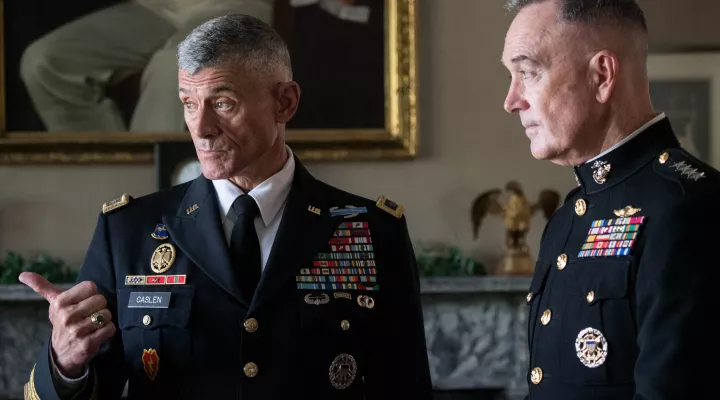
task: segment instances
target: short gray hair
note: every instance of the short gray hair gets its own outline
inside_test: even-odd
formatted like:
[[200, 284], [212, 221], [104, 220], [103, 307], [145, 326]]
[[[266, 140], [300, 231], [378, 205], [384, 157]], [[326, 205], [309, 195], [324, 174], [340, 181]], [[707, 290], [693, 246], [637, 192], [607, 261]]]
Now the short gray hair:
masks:
[[647, 34], [647, 27], [645, 18], [642, 10], [635, 0], [506, 0], [506, 9], [512, 13], [517, 13], [526, 6], [547, 1], [557, 1], [560, 11], [558, 16], [561, 21], [572, 23], [603, 24], [609, 24], [623, 26], [629, 26], [640, 29]]
[[242, 14], [228, 14], [207, 21], [195, 28], [177, 47], [178, 68], [192, 75], [205, 68], [237, 63], [250, 68], [256, 72], [271, 70], [278, 67], [285, 69], [288, 75], [288, 79], [292, 79], [292, 69], [289, 51], [286, 44], [278, 32], [258, 18]]

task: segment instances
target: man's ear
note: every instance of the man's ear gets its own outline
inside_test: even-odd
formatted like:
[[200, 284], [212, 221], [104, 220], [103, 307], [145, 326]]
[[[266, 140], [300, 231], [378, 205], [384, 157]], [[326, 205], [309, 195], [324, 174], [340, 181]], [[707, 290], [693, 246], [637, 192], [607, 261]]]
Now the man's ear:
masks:
[[276, 122], [285, 124], [293, 117], [297, 110], [301, 93], [299, 85], [293, 81], [289, 81], [280, 84], [276, 87], [276, 91], [275, 95], [279, 105], [276, 116]]
[[601, 103], [607, 103], [609, 100], [615, 88], [620, 65], [617, 56], [609, 51], [604, 50], [599, 52], [590, 60], [589, 69], [591, 82], [593, 83], [596, 93], [596, 99]]

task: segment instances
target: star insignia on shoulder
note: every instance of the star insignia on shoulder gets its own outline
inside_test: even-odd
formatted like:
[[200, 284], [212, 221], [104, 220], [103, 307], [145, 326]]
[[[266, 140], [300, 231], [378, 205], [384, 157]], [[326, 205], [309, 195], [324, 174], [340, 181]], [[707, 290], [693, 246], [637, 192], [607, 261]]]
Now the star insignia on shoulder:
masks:
[[687, 175], [687, 178], [696, 181], [700, 179], [705, 177], [705, 172], [700, 172], [695, 168], [692, 167], [692, 165], [688, 164], [685, 161], [676, 162], [670, 166], [675, 169], [675, 171], [681, 172], [681, 175]]
[[120, 208], [128, 204], [132, 197], [127, 193], [123, 193], [121, 197], [114, 199], [103, 204], [102, 211], [104, 215], [112, 211]]
[[383, 194], [377, 199], [376, 206], [385, 211], [399, 219], [401, 218], [404, 212], [404, 208], [403, 206], [392, 201], [388, 199]]

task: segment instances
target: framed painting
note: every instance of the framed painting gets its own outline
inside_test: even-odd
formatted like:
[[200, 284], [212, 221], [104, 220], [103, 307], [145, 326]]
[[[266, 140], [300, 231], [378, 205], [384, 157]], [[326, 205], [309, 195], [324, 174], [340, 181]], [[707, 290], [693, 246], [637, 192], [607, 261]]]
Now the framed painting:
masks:
[[0, 164], [97, 163], [155, 163], [157, 143], [191, 143], [177, 94], [176, 44], [197, 25], [215, 16], [235, 11], [252, 15], [271, 23], [287, 42], [291, 55], [294, 77], [302, 91], [298, 112], [288, 124], [287, 141], [299, 157], [306, 160], [353, 160], [408, 159], [416, 155], [418, 143], [417, 107], [416, 0], [211, 0], [191, 1], [169, 0], [78, 0], [68, 3], [40, 0], [0, 1]]
[[657, 111], [665, 112], [682, 146], [692, 154], [716, 168], [720, 167], [720, 105], [720, 53], [659, 53], [650, 55], [648, 61], [648, 73], [650, 80], [650, 92], [653, 105]]

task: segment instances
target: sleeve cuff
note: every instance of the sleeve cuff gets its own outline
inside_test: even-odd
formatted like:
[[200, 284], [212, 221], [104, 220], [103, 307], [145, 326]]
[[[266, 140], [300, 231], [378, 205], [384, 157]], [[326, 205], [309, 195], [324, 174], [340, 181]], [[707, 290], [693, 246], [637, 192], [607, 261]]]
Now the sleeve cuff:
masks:
[[76, 391], [81, 389], [88, 377], [89, 373], [89, 368], [85, 365], [83, 375], [80, 377], [75, 379], [66, 377], [61, 373], [54, 360], [52, 348], [50, 348], [50, 358], [52, 370], [53, 381], [58, 387], [55, 389], [60, 389], [61, 386], [64, 391]]

